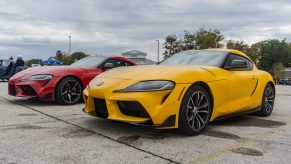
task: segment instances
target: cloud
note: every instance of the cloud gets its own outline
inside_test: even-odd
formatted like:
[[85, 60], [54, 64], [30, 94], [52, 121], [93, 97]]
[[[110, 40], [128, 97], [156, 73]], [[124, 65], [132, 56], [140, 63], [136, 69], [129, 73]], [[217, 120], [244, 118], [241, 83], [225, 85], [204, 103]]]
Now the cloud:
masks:
[[162, 44], [163, 38], [170, 34], [182, 35], [185, 29], [195, 32], [194, 31], [203, 26], [214, 29], [218, 29], [229, 39], [244, 40], [249, 43], [252, 43], [269, 38], [276, 38], [280, 39], [287, 38], [290, 42], [291, 32], [291, 26], [290, 22], [291, 10], [291, 2], [287, 0], [275, 1], [277, 0], [238, 0], [234, 1], [228, 0], [207, 0], [203, 1], [193, 0], [157, 0], [153, 1], [143, 0], [123, 0], [121, 1], [111, 0], [22, 0], [0, 0], [0, 59], [12, 55], [22, 54], [26, 58], [46, 58], [54, 55], [57, 50], [68, 51], [68, 36], [72, 35], [72, 51], [83, 51], [90, 54], [117, 54], [134, 49], [147, 52], [150, 59], [156, 59], [156, 52], [157, 46], [156, 39], [160, 39]]

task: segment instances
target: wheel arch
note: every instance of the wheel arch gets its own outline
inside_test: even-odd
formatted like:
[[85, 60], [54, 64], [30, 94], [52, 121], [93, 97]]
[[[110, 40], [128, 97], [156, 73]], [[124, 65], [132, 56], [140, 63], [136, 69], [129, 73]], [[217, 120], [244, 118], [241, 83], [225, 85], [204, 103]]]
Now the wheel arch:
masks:
[[213, 94], [211, 89], [207, 83], [202, 81], [196, 81], [198, 82], [194, 82], [188, 89], [195, 85], [197, 85], [203, 87], [210, 95], [210, 99], [212, 104], [211, 107], [211, 113], [210, 118], [211, 116], [213, 111], [214, 103], [214, 99]]
[[269, 83], [268, 81], [266, 85], [270, 84], [273, 88], [275, 95], [276, 93], [276, 89], [275, 85], [273, 81], [269, 81]]
[[[183, 97], [182, 103], [180, 105], [179, 114], [177, 118], [178, 127], [179, 131], [180, 131], [185, 134], [190, 135], [196, 135], [202, 132], [205, 128], [211, 118], [211, 116], [213, 112], [213, 106], [214, 108], [213, 99], [213, 95], [210, 87], [206, 82], [200, 81], [196, 81], [189, 86], [185, 92], [184, 96]], [[185, 114], [183, 114], [183, 111], [186, 111], [181, 109], [183, 109], [183, 103], [185, 100], [185, 96], [188, 95], [188, 94], [194, 86], [197, 86], [203, 88], [209, 95], [211, 104], [209, 117], [208, 120], [208, 121], [205, 126], [201, 129], [200, 128], [200, 132], [196, 132], [194, 133], [190, 131], [188, 125], [185, 125]]]
[[57, 87], [62, 80], [66, 78], [71, 77], [76, 79], [80, 82], [82, 86], [81, 86], [83, 91], [84, 87], [85, 88], [84, 84], [80, 78], [76, 76], [72, 75], [68, 75], [63, 77], [56, 83], [56, 85], [55, 86], [53, 98], [53, 101], [56, 101], [56, 96], [55, 96], [57, 91]]

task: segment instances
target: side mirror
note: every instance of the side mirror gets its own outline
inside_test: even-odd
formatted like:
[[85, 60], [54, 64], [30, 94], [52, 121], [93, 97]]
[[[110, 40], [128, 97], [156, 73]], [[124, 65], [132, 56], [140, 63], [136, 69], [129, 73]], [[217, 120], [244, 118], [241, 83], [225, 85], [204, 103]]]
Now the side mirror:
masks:
[[228, 70], [237, 69], [243, 69], [248, 68], [248, 65], [246, 61], [242, 60], [233, 60], [230, 65], [225, 67], [225, 69], [230, 69]]
[[105, 69], [109, 69], [114, 68], [114, 64], [112, 63], [105, 63], [103, 67], [101, 68]]

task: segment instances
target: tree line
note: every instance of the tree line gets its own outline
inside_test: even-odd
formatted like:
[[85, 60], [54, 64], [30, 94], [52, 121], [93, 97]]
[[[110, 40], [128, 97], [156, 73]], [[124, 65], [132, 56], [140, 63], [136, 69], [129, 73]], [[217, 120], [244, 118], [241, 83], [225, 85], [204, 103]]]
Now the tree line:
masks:
[[89, 56], [90, 55], [83, 53], [85, 52], [75, 52], [70, 55], [71, 54], [66, 54], [62, 52], [59, 49], [56, 53], [56, 55], [54, 57], [55, 59], [60, 61], [64, 63], [65, 65], [69, 65], [85, 57]]
[[[55, 59], [60, 61], [64, 63], [65, 65], [69, 65], [85, 57], [89, 56], [90, 55], [83, 53], [85, 52], [75, 52], [70, 55], [62, 52], [59, 50], [58, 50], [55, 55], [56, 56], [53, 56]], [[42, 60], [43, 59], [30, 59], [32, 60], [27, 60], [25, 63], [27, 64], [25, 65], [31, 67], [32, 64], [40, 64]]]
[[207, 29], [204, 27], [199, 29], [194, 33], [184, 30], [184, 37], [179, 37], [175, 34], [169, 35], [165, 38], [163, 45], [163, 49], [165, 49], [163, 55], [164, 59], [169, 57], [176, 53], [187, 50], [195, 50], [213, 48], [222, 48], [226, 46], [226, 48], [239, 50], [243, 52], [251, 58], [258, 68], [266, 71], [272, 74], [274, 78], [284, 78], [284, 67], [290, 66], [291, 62], [291, 43], [287, 43], [286, 39], [281, 40], [277, 39], [269, 39], [265, 40], [252, 44], [248, 44], [241, 40], [227, 40], [226, 45], [223, 44], [225, 37], [219, 30]]

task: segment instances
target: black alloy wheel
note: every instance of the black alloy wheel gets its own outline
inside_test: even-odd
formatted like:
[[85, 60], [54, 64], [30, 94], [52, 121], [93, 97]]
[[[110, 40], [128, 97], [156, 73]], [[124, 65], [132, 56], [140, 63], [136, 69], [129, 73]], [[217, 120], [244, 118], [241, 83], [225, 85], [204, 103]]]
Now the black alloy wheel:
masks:
[[64, 105], [70, 105], [78, 103], [81, 100], [82, 96], [82, 87], [83, 89], [81, 82], [77, 79], [72, 77], [69, 77], [62, 79], [58, 85], [56, 91], [56, 99], [57, 103]]
[[274, 105], [275, 97], [275, 91], [272, 85], [271, 84], [267, 84], [264, 91], [262, 100], [261, 109], [258, 113], [259, 115], [267, 117], [268, 116], [272, 113]]

